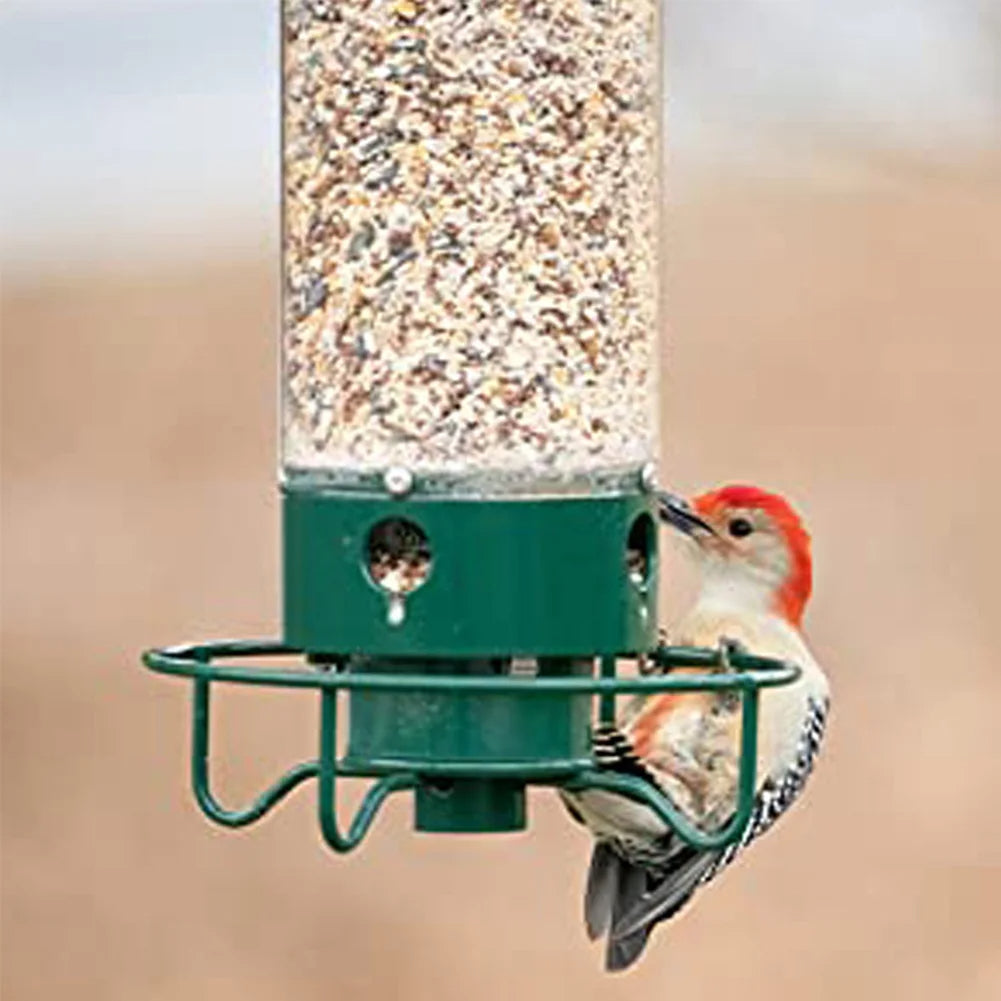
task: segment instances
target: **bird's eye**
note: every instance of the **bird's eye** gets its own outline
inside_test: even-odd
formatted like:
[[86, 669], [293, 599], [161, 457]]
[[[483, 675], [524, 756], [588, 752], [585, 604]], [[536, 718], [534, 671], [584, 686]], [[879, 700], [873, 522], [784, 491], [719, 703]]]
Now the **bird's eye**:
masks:
[[728, 530], [733, 537], [740, 538], [746, 537], [754, 531], [753, 526], [750, 521], [744, 518], [736, 518], [729, 521]]

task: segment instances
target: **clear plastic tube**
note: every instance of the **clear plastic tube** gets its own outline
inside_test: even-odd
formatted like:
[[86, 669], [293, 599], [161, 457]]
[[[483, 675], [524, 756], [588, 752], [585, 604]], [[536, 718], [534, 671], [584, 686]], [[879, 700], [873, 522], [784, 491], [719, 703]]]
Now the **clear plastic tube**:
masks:
[[572, 477], [638, 467], [656, 453], [656, 366], [660, 125], [658, 0], [283, 0], [283, 215], [284, 219], [283, 458], [286, 473], [366, 473], [401, 465], [417, 473], [490, 474], [517, 479]]

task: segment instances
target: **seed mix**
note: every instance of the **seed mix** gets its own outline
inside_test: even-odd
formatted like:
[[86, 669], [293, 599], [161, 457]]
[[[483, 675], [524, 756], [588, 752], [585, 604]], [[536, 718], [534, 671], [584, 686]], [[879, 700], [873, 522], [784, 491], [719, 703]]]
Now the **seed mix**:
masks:
[[288, 469], [381, 469], [394, 464], [417, 470], [544, 470], [567, 473], [639, 465], [654, 453], [659, 118], [657, 0], [284, 0], [284, 353], [285, 461]]

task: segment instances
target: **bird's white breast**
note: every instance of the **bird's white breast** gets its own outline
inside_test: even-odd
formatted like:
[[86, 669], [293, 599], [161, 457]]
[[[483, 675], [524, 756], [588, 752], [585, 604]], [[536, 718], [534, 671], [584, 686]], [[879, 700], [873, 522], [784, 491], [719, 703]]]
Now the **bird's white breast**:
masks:
[[765, 608], [736, 604], [749, 597], [733, 590], [724, 591], [708, 589], [703, 591], [702, 599], [678, 625], [671, 638], [673, 642], [715, 647], [724, 639], [734, 640], [754, 654], [776, 658], [796, 664], [802, 671], [801, 677], [790, 685], [763, 690], [760, 698], [758, 771], [759, 785], [767, 774], [778, 774], [795, 759], [802, 726], [809, 713], [809, 699], [824, 700], [828, 694], [827, 680], [799, 631], [783, 617]]

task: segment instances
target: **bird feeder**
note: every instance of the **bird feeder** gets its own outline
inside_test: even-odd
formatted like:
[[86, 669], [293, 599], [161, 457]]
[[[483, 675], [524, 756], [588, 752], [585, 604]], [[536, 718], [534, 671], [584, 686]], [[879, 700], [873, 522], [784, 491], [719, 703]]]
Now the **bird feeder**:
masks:
[[[795, 679], [797, 669], [755, 656], [658, 646], [656, 501], [660, 59], [658, 0], [502, 0], [484, 5], [435, 0], [284, 0], [283, 14], [283, 314], [281, 379], [284, 635], [280, 642], [227, 642], [150, 650], [146, 665], [193, 681], [192, 779], [197, 800], [208, 817], [231, 828], [254, 822], [299, 784], [316, 779], [322, 836], [338, 852], [356, 847], [389, 794], [412, 791], [418, 831], [507, 832], [525, 827], [527, 785], [609, 788], [644, 802], [695, 846], [721, 846], [740, 838], [754, 801], [758, 692]], [[744, 700], [739, 808], [725, 830], [701, 831], [641, 778], [598, 770], [589, 750], [593, 720], [611, 721], [616, 694], [732, 689]], [[293, 768], [244, 810], [219, 805], [209, 782], [210, 692], [219, 683], [305, 688], [318, 693], [321, 711], [318, 756]], [[374, 780], [346, 833], [335, 816], [336, 785], [347, 776]], [[642, 656], [663, 672], [621, 678], [618, 663]], [[339, 698], [347, 703], [346, 751], [338, 751]], [[260, 665], [290, 653], [302, 659], [298, 668]]]

